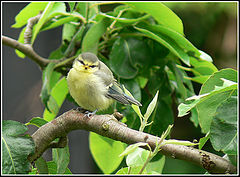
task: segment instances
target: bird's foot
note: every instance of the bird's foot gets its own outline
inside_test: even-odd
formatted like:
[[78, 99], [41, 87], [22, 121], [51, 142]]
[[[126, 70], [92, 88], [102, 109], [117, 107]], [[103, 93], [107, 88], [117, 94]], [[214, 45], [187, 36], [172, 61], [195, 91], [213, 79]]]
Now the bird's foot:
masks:
[[97, 108], [96, 110], [92, 112], [87, 110], [84, 112], [85, 116], [87, 116], [89, 118], [94, 115], [95, 115], [98, 110]]

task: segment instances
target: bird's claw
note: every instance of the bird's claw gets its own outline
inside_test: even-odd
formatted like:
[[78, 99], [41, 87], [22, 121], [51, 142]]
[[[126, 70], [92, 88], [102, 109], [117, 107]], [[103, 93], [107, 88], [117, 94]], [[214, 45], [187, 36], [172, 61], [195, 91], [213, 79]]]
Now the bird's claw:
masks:
[[87, 110], [84, 112], [86, 114], [83, 116], [87, 116], [89, 118], [94, 115], [96, 114], [97, 110], [97, 108], [95, 111], [91, 112]]

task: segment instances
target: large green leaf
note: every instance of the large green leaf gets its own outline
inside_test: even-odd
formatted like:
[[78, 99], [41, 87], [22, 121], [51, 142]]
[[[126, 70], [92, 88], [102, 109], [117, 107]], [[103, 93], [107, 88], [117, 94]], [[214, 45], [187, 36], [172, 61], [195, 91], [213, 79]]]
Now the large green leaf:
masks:
[[[211, 77], [209, 77], [207, 81], [203, 84], [201, 88], [200, 95], [191, 97], [187, 99], [185, 103], [181, 103], [178, 108], [179, 112], [178, 116], [183, 116], [189, 113], [187, 112], [189, 111], [197, 105], [201, 105], [198, 109], [202, 109], [200, 107], [202, 106], [204, 107], [205, 103], [208, 103], [210, 107], [206, 108], [207, 109], [213, 108], [213, 111], [218, 105], [218, 101], [220, 101], [219, 104], [226, 99], [224, 96], [226, 93], [226, 96], [233, 93], [233, 91], [237, 89], [236, 76], [237, 78], [237, 72], [231, 69], [224, 69], [214, 73]], [[203, 109], [200, 113], [204, 113], [206, 110]], [[215, 113], [212, 112], [210, 115]], [[216, 104], [211, 104], [214, 102]], [[222, 95], [222, 99], [221, 101], [221, 97]], [[203, 102], [206, 101], [208, 102]]]
[[147, 174], [162, 174], [162, 172], [165, 162], [165, 156], [158, 154], [156, 156], [155, 155], [151, 161], [150, 161], [146, 167]]
[[181, 19], [171, 10], [160, 2], [125, 2], [129, 5], [138, 10], [142, 12], [145, 12], [149, 14], [154, 17], [154, 18], [158, 23], [168, 27], [183, 35], [183, 25]]
[[52, 150], [53, 160], [57, 165], [57, 174], [65, 174], [66, 171], [69, 163], [70, 161], [69, 147], [67, 146], [63, 148], [53, 148]]
[[41, 174], [48, 174], [48, 168], [47, 163], [43, 158], [42, 156], [38, 158], [35, 162], [35, 164], [37, 168], [38, 173]]
[[[134, 171], [130, 170], [131, 174], [138, 174], [138, 172], [139, 172], [145, 163], [149, 155], [149, 151], [146, 150], [141, 148], [137, 148], [131, 153], [127, 156], [126, 160], [127, 166], [132, 168], [130, 169], [135, 169]], [[146, 166], [144, 172], [143, 170], [143, 174], [161, 174], [164, 166], [165, 160], [165, 156], [160, 155], [156, 155]], [[141, 168], [139, 168], [140, 166]], [[119, 171], [118, 173], [120, 173]]]
[[237, 71], [233, 69], [229, 68], [225, 69], [223, 69], [219, 71], [214, 73], [202, 86], [199, 94], [203, 94], [208, 93], [213, 90], [214, 90], [215, 86], [222, 86], [224, 81], [220, 78], [222, 78], [235, 82], [237, 82]]
[[66, 23], [76, 21], [74, 20], [78, 19], [77, 17], [73, 16], [62, 16], [58, 18], [54, 18], [56, 19], [50, 21], [50, 22], [44, 24], [41, 30], [42, 31], [48, 30], [54, 28], [55, 28], [61, 25], [66, 24]]
[[123, 159], [123, 156], [119, 157], [120, 154], [124, 151], [125, 145], [119, 141], [116, 141], [102, 136], [92, 132], [90, 132], [89, 141], [90, 150], [93, 157], [98, 166], [103, 172], [105, 174], [109, 174], [113, 172], [120, 164]]
[[173, 41], [187, 53], [191, 53], [189, 54], [196, 56], [194, 57], [200, 58], [201, 53], [200, 52], [195, 46], [182, 35], [175, 31], [170, 28], [163, 25], [150, 25], [144, 24], [142, 27], [147, 29], [151, 31], [160, 36], [164, 36], [166, 40], [167, 41], [171, 42], [171, 40]]
[[97, 54], [98, 50], [98, 45], [99, 41], [102, 36], [106, 31], [107, 28], [109, 24], [109, 19], [105, 18], [100, 21], [96, 23], [92, 26], [91, 27], [87, 32], [83, 39], [82, 46], [82, 52], [91, 52], [95, 54]]
[[146, 69], [147, 69], [150, 62], [152, 60], [151, 55], [151, 51], [150, 49], [145, 42], [139, 39], [133, 38], [118, 38], [114, 43], [111, 52], [109, 56], [110, 58], [110, 66], [114, 73], [118, 75], [120, 77], [125, 79], [129, 79], [134, 77], [136, 76], [138, 72], [142, 72]]
[[38, 34], [43, 26], [45, 22], [54, 16], [60, 13], [61, 12], [66, 12], [66, 8], [64, 3], [62, 2], [49, 2], [42, 14], [41, 17], [36, 25], [36, 26], [33, 31], [31, 40], [31, 44], [33, 44]]
[[168, 49], [176, 56], [182, 60], [186, 65], [190, 65], [190, 60], [188, 55], [181, 46], [177, 45], [179, 44], [168, 36], [160, 33], [156, 33], [155, 31], [151, 31], [154, 30], [146, 27], [148, 26], [143, 27], [143, 25], [140, 26], [142, 27], [136, 26], [135, 29], [136, 29], [147, 36], [148, 37], [158, 42], [164, 46]]
[[210, 129], [210, 127], [213, 117], [214, 116], [218, 106], [225, 100], [231, 96], [232, 92], [231, 90], [229, 91], [221, 92], [221, 93], [213, 95], [208, 96], [207, 99], [206, 99], [198, 104], [197, 105], [197, 109], [199, 117], [198, 116], [200, 127], [201, 125], [202, 131], [203, 133], [207, 133]]
[[148, 157], [150, 152], [146, 150], [141, 148], [138, 148], [134, 150], [135, 151], [131, 153], [127, 156], [126, 161], [127, 166], [132, 167], [143, 166], [146, 161]]
[[232, 96], [222, 103], [217, 109], [216, 114], [211, 124], [210, 133], [210, 140], [215, 150], [220, 151], [220, 150], [230, 155], [236, 155], [237, 153], [237, 120], [237, 98], [236, 96]]
[[3, 174], [25, 174], [29, 172], [31, 168], [30, 169], [31, 165], [27, 158], [29, 154], [35, 153], [34, 152], [34, 150], [35, 146], [33, 140], [28, 136], [23, 134], [28, 130], [27, 126], [18, 122], [10, 120], [3, 120], [2, 127], [2, 170]]
[[54, 102], [48, 102], [48, 107], [52, 108], [52, 110], [55, 110], [51, 112], [47, 109], [45, 109], [43, 116], [45, 120], [50, 121], [54, 119], [57, 115], [60, 108], [68, 93], [68, 89], [67, 82], [65, 77], [61, 78], [52, 89], [50, 95], [50, 99], [54, 100]]
[[[206, 87], [210, 86], [211, 87], [213, 83], [218, 84], [221, 79], [222, 83], [223, 81], [222, 86], [216, 86], [215, 84], [214, 90], [212, 90], [208, 93], [196, 96], [193, 96], [187, 99], [185, 103], [181, 103], [178, 108], [179, 112], [178, 116], [183, 116], [187, 114], [192, 109], [196, 107], [198, 115], [198, 119], [203, 133], [207, 133], [210, 129], [210, 127], [213, 117], [214, 116], [219, 105], [227, 99], [232, 95], [235, 95], [235, 93], [237, 89], [237, 83], [232, 81], [227, 80], [222, 78], [218, 80], [214, 76], [212, 77], [211, 77], [206, 81], [207, 85], [202, 85]], [[212, 83], [211, 80], [215, 80]], [[193, 101], [190, 100], [195, 100]]]
[[21, 10], [15, 18], [16, 23], [13, 25], [12, 26], [12, 27], [17, 28], [19, 28], [23, 26], [27, 23], [28, 19], [35, 16], [39, 14], [39, 12], [44, 10], [48, 3], [49, 2], [32, 2], [30, 3], [25, 7]]

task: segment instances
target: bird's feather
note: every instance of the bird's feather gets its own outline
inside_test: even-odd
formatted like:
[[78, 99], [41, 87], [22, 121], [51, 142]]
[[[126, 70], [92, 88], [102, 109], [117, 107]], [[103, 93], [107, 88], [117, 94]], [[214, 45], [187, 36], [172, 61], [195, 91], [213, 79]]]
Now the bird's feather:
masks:
[[106, 96], [116, 100], [117, 101], [123, 104], [134, 104], [140, 106], [142, 106], [141, 103], [140, 103], [136, 100], [135, 99], [130, 97], [124, 93], [120, 86], [117, 82], [115, 82], [109, 86], [108, 91]]

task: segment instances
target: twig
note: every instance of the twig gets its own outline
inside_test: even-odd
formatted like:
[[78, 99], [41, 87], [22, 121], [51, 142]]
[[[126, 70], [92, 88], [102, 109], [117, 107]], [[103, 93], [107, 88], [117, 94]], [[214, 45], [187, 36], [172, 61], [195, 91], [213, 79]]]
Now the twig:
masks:
[[24, 44], [28, 44], [31, 45], [32, 33], [33, 28], [34, 26], [39, 20], [42, 14], [42, 12], [41, 12], [36, 16], [28, 19], [28, 23], [27, 23], [25, 32], [24, 33]]
[[[95, 115], [89, 118], [78, 112], [74, 110], [70, 110], [52, 121], [39, 128], [32, 136], [35, 143], [35, 153], [28, 158], [31, 162], [37, 159], [46, 149], [53, 140], [57, 138], [66, 136], [69, 132], [74, 130], [81, 129], [94, 132], [106, 137], [129, 144], [133, 144], [139, 142], [146, 142], [153, 149], [155, 149], [157, 139], [159, 142], [159, 137], [154, 136], [146, 133], [137, 131], [129, 128], [115, 121], [111, 121], [114, 119], [112, 115]], [[170, 157], [187, 161], [194, 163], [202, 167], [211, 173], [217, 173], [224, 174], [228, 173], [232, 174], [237, 172], [237, 168], [230, 163], [230, 162], [223, 158], [214, 154], [201, 150], [181, 145], [167, 144], [163, 146], [162, 145], [160, 153]], [[147, 146], [143, 147], [148, 150]]]

